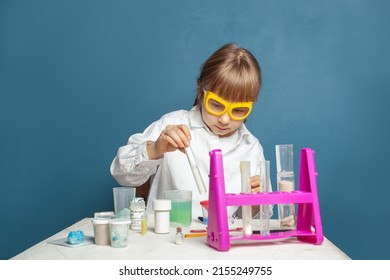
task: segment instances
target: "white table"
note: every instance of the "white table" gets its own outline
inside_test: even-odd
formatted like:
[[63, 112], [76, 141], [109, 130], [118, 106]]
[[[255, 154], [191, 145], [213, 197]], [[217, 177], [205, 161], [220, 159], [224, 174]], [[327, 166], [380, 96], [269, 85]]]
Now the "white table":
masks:
[[[143, 236], [138, 232], [129, 231], [128, 246], [125, 248], [114, 248], [110, 246], [100, 246], [93, 244], [73, 248], [50, 244], [47, 242], [62, 238], [66, 238], [70, 231], [82, 230], [85, 235], [93, 236], [93, 230], [91, 218], [85, 218], [80, 221], [28, 249], [12, 258], [14, 260], [62, 260], [66, 259], [77, 260], [124, 260], [128, 259], [139, 260], [169, 260], [173, 259], [188, 260], [227, 260], [250, 259], [275, 260], [288, 260], [292, 259], [301, 260], [345, 260], [350, 258], [326, 238], [322, 245], [316, 245], [300, 242], [295, 238], [291, 238], [275, 241], [266, 241], [248, 242], [237, 244], [232, 243], [230, 250], [226, 252], [220, 252], [208, 246], [206, 242], [206, 237], [190, 238], [185, 238], [183, 246], [174, 244], [175, 229], [171, 228], [170, 234], [157, 234], [153, 232], [153, 225], [149, 225], [148, 233]], [[191, 228], [204, 228], [204, 225], [194, 219]], [[271, 228], [275, 228], [276, 221], [271, 220]], [[186, 228], [184, 232], [189, 231]]]

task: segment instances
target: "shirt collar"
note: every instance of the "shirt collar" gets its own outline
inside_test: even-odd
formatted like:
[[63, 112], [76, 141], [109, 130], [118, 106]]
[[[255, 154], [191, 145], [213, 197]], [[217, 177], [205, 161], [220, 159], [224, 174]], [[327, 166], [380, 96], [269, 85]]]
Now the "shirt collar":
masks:
[[195, 128], [198, 128], [207, 127], [203, 121], [200, 110], [199, 106], [196, 105], [191, 109], [189, 113], [190, 125]]

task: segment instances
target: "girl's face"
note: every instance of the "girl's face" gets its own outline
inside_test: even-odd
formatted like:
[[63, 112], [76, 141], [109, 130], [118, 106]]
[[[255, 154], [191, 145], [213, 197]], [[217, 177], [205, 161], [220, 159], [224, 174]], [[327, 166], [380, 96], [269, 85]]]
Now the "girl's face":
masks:
[[199, 102], [201, 106], [201, 110], [202, 118], [205, 123], [212, 132], [220, 137], [226, 137], [230, 136], [242, 125], [245, 120], [232, 120], [227, 112], [220, 116], [216, 116], [208, 112], [205, 107], [204, 101], [204, 97], [205, 96], [201, 95]]

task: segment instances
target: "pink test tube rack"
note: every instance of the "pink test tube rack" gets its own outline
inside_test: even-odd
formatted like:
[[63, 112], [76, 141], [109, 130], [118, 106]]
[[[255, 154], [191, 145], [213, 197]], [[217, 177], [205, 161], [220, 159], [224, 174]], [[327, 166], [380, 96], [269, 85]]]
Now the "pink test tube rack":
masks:
[[[219, 251], [228, 251], [232, 240], [273, 240], [290, 237], [296, 237], [300, 241], [320, 245], [324, 241], [317, 190], [316, 178], [317, 174], [315, 167], [314, 156], [314, 151], [308, 147], [301, 150], [300, 166], [299, 187], [298, 191], [288, 192], [255, 193], [251, 194], [226, 194], [225, 190], [223, 160], [221, 150], [217, 149], [210, 152], [209, 198], [208, 215], [207, 240], [208, 245]], [[267, 236], [263, 236], [259, 234], [233, 236], [229, 234], [227, 207], [230, 206], [255, 205], [263, 205], [273, 204], [298, 204], [296, 229], [283, 232], [272, 232]]]

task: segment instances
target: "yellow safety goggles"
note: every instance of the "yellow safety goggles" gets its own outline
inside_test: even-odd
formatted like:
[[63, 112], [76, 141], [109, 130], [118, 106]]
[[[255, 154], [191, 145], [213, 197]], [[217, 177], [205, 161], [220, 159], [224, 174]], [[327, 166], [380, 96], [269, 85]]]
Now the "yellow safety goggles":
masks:
[[236, 120], [244, 120], [251, 113], [253, 102], [236, 102], [232, 103], [225, 100], [216, 94], [210, 91], [204, 91], [204, 105], [208, 113], [216, 116], [220, 116], [228, 113], [231, 119]]

